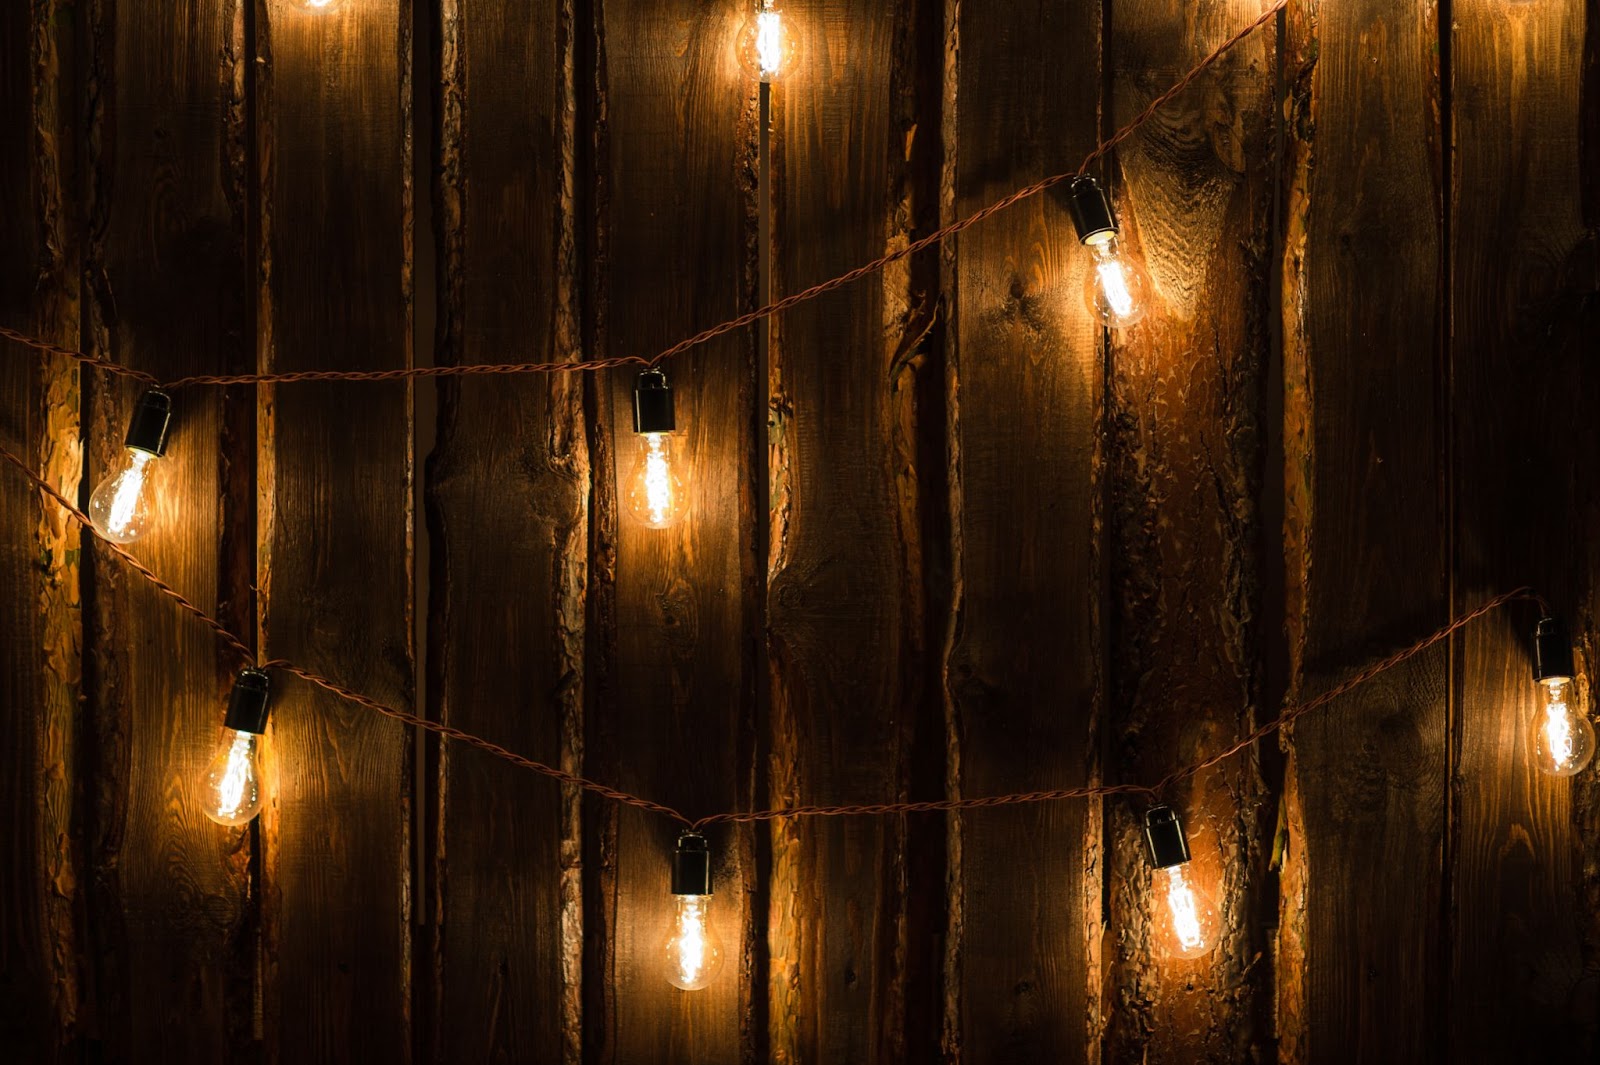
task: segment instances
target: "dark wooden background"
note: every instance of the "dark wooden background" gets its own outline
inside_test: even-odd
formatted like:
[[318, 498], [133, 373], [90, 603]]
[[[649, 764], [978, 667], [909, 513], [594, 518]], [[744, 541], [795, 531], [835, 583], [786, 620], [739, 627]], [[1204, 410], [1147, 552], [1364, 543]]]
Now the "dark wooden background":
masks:
[[[1123, 145], [1102, 171], [1160, 298], [1141, 327], [1106, 337], [1081, 309], [1084, 258], [1057, 197], [1033, 198], [938, 249], [671, 364], [696, 471], [690, 520], [667, 533], [642, 529], [619, 508], [631, 374], [183, 390], [158, 529], [135, 552], [254, 644], [385, 700], [696, 814], [774, 804], [915, 799], [1154, 778], [1500, 590], [1535, 583], [1572, 622], [1588, 670], [1600, 654], [1600, 15], [1593, 0], [1298, 0]], [[244, 831], [213, 826], [195, 802], [236, 661], [13, 473], [0, 470], [0, 1055], [13, 1062], [1053, 1063], [1583, 1061], [1600, 1053], [1600, 776], [1541, 777], [1527, 752], [1529, 607], [1495, 614], [1264, 747], [1179, 787], [1200, 871], [1223, 912], [1221, 949], [1197, 963], [1154, 957], [1140, 809], [1120, 800], [716, 830], [716, 919], [730, 962], [711, 989], [679, 993], [661, 975], [673, 825], [427, 738], [280, 675], [268, 753], [269, 805]], [[284, 0], [14, 0], [0, 5], [0, 322], [158, 374], [590, 358], [641, 353], [884, 253], [1037, 177], [1066, 169], [1262, 7], [1261, 0], [789, 0], [796, 65], [765, 100], [734, 59], [747, 0], [353, 0], [317, 15]], [[117, 450], [135, 387], [8, 344], [0, 352], [0, 440], [70, 492], [88, 492]]]

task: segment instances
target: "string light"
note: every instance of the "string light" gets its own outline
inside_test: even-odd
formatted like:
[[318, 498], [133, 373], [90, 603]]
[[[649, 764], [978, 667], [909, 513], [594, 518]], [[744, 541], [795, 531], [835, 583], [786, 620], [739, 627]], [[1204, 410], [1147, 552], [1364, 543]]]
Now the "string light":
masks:
[[754, 16], [745, 24], [740, 36], [739, 51], [741, 62], [747, 72], [764, 83], [771, 83], [789, 66], [792, 55], [792, 42], [784, 26], [781, 13], [773, 2], [762, 2]]
[[685, 463], [675, 457], [673, 435], [676, 428], [673, 395], [663, 371], [654, 368], [639, 375], [634, 392], [635, 459], [626, 480], [626, 503], [635, 519], [652, 528], [667, 528], [684, 517], [689, 502]]
[[1085, 283], [1086, 306], [1106, 326], [1119, 329], [1129, 327], [1143, 318], [1146, 311], [1149, 283], [1141, 264], [1119, 246], [1116, 218], [1104, 193], [1093, 177], [1081, 176], [1073, 180], [1068, 190], [1068, 205], [1077, 234], [1082, 244], [1090, 249], [1094, 261]]
[[1581, 771], [1591, 761], [1595, 746], [1595, 732], [1588, 718], [1576, 706], [1574, 658], [1570, 639], [1563, 622], [1547, 614], [1538, 621], [1534, 636], [1534, 677], [1539, 690], [1538, 708], [1533, 722], [1535, 763], [1542, 772], [1559, 776], [1571, 776]]
[[690, 831], [680, 834], [673, 859], [671, 883], [675, 909], [671, 930], [664, 946], [668, 969], [668, 982], [685, 991], [699, 990], [707, 986], [720, 970], [723, 960], [722, 943], [709, 922], [709, 908], [712, 891], [709, 850], [705, 838], [697, 832]]
[[259, 765], [259, 739], [265, 729], [269, 702], [269, 681], [266, 673], [256, 669], [244, 669], [238, 675], [233, 686], [225, 719], [221, 747], [208, 769], [202, 785], [203, 810], [208, 818], [222, 825], [233, 826], [245, 824], [258, 814], [262, 802]]
[[90, 499], [89, 512], [96, 527], [105, 538], [115, 543], [126, 544], [138, 540], [148, 529], [153, 483], [158, 477], [156, 465], [165, 453], [171, 414], [171, 397], [159, 390], [149, 390], [142, 395], [133, 412], [120, 462], [97, 486]]
[[1156, 889], [1167, 912], [1153, 921], [1159, 931], [1158, 938], [1167, 953], [1184, 958], [1195, 958], [1210, 952], [1216, 943], [1218, 922], [1215, 909], [1208, 895], [1198, 890], [1192, 881], [1188, 843], [1178, 813], [1168, 806], [1158, 805], [1147, 810], [1145, 827], [1152, 860], [1159, 873], [1157, 879], [1166, 881]]

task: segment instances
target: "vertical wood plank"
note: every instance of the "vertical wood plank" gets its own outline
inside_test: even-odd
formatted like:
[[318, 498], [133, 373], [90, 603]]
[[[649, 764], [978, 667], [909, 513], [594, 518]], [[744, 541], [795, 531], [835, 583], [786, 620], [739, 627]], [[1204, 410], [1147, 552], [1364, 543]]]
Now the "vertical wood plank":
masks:
[[[81, 692], [80, 531], [15, 470], [0, 471], [0, 707], [0, 748], [7, 760], [0, 778], [0, 821], [7, 826], [0, 864], [0, 1040], [17, 1059], [43, 1063], [77, 1058], [83, 1021], [82, 940], [77, 920], [81, 901], [81, 834], [73, 815], [79, 747], [78, 701]], [[76, 45], [56, 3], [0, 5], [0, 214], [7, 222], [0, 248], [0, 321], [56, 343], [75, 346], [79, 338], [79, 241], [83, 218], [72, 192], [76, 171]], [[0, 442], [72, 498], [76, 494], [81, 466], [78, 369], [74, 365], [4, 341], [0, 346]]]
[[[906, 264], [790, 312], [774, 326], [769, 381], [771, 517], [768, 637], [772, 665], [769, 788], [772, 804], [890, 801], [908, 795], [915, 741], [942, 742], [937, 700], [924, 677], [928, 659], [923, 621], [923, 547], [918, 441], [919, 342], [932, 316], [931, 281]], [[903, 245], [917, 225], [935, 222], [937, 188], [915, 177], [935, 129], [916, 108], [918, 25], [940, 13], [926, 6], [813, 0], [784, 8], [799, 48], [793, 74], [775, 87], [773, 147], [774, 295], [795, 291]], [[936, 962], [937, 940], [908, 926], [908, 899], [939, 890], [925, 875], [912, 884], [904, 820], [870, 817], [773, 822], [771, 828], [769, 1017], [772, 1061], [884, 1062], [931, 1056], [916, 1046], [935, 1022], [908, 1009], [908, 979]]]
[[[575, 768], [581, 749], [589, 476], [581, 378], [558, 374], [459, 381], [441, 388], [439, 445], [428, 471], [433, 544], [431, 691], [437, 718], [552, 764]], [[515, 6], [481, 0], [446, 0], [441, 9], [441, 354], [450, 363], [576, 359], [574, 216], [573, 12], [570, 4]], [[549, 780], [446, 743], [440, 757], [432, 906], [440, 927], [432, 996], [438, 1005], [431, 1061], [577, 1061], [582, 922], [574, 799]]]
[[[688, 458], [690, 510], [679, 525], [657, 531], [635, 520], [621, 500], [637, 456], [631, 397], [637, 374], [623, 370], [595, 378], [596, 506], [593, 543], [597, 618], [590, 744], [597, 776], [686, 811], [710, 812], [750, 806], [759, 580], [756, 551], [754, 331], [716, 340], [664, 366], [676, 396], [678, 446]], [[596, 233], [595, 352], [599, 356], [644, 355], [751, 306], [755, 289], [755, 86], [736, 65], [735, 43], [747, 9], [733, 0], [610, 0], [596, 4]], [[754, 946], [749, 897], [753, 884], [753, 830], [721, 828], [707, 836], [715, 856], [711, 926], [724, 943], [725, 967], [709, 988], [687, 993], [668, 985], [663, 950], [672, 914], [668, 869], [679, 826], [658, 815], [592, 802], [585, 819], [594, 843], [590, 1014], [586, 1016], [586, 1061], [754, 1061], [759, 1034], [752, 1013]]]
[[[1433, 4], [1398, 7], [1378, 0], [1290, 5], [1287, 66], [1290, 82], [1284, 269], [1286, 580], [1291, 699], [1315, 694], [1352, 667], [1422, 636], [1448, 613], [1438, 329], [1441, 317], [1437, 17]], [[1286, 780], [1289, 821], [1278, 962], [1281, 1055], [1291, 1062], [1432, 1061], [1441, 1057], [1444, 987], [1441, 923], [1447, 699], [1446, 653], [1436, 648], [1295, 725]]]
[[[258, 40], [258, 138], [262, 188], [260, 359], [269, 370], [401, 368], [411, 361], [410, 3], [370, 0], [318, 9], [269, 0]], [[405, 1062], [411, 1058], [409, 849], [411, 737], [391, 721], [278, 673], [269, 741], [269, 807], [264, 812], [265, 1029], [271, 1061], [361, 1059]], [[413, 689], [411, 559], [411, 387], [400, 382], [295, 384], [262, 390], [259, 420], [261, 642], [265, 657], [288, 659], [397, 707], [410, 707]]]
[[[90, 694], [95, 754], [84, 770], [93, 815], [91, 936], [95, 946], [99, 1033], [108, 1059], [198, 1063], [250, 1057], [253, 1039], [252, 831], [220, 828], [203, 816], [199, 782], [214, 755], [231, 675], [242, 663], [110, 554], [92, 547]], [[242, 26], [237, 5], [223, 0], [197, 0], [178, 9], [123, 4], [90, 6], [94, 52], [89, 70], [91, 234], [86, 253], [88, 335], [93, 351], [163, 378], [249, 367], [242, 114], [235, 108]], [[219, 544], [232, 515], [224, 502], [232, 456], [223, 445], [223, 397], [216, 389], [177, 393], [167, 454], [154, 476], [155, 518], [133, 552], [206, 611], [215, 611], [249, 575], [227, 572]], [[142, 386], [97, 374], [88, 386], [92, 415], [87, 476], [92, 488], [122, 454], [128, 416]]]
[[[1531, 581], [1582, 636], [1597, 587], [1580, 535], [1585, 506], [1592, 512], [1600, 452], [1592, 426], [1599, 378], [1585, 372], [1597, 332], [1594, 309], [1595, 250], [1582, 213], [1581, 87], [1586, 15], [1584, 4], [1551, 0], [1515, 5], [1459, 0], [1454, 5], [1451, 78], [1455, 152], [1451, 188], [1451, 365], [1456, 541], [1455, 607], [1462, 610], [1497, 592]], [[1529, 656], [1533, 606], [1496, 614], [1462, 632], [1456, 643], [1459, 759], [1453, 781], [1455, 842], [1451, 867], [1450, 1061], [1592, 1060], [1596, 1053], [1595, 975], [1586, 969], [1581, 930], [1589, 923], [1578, 870], [1594, 861], [1594, 844], [1583, 840], [1583, 783], [1544, 775], [1531, 760], [1537, 706]], [[1593, 710], [1591, 686], [1583, 709]]]
[[[1084, 784], [1094, 770], [1101, 691], [1099, 445], [1102, 374], [1098, 333], [1080, 298], [1085, 262], [1061, 200], [1041, 195], [962, 234], [946, 257], [951, 312], [948, 387], [952, 402], [955, 610], [945, 664], [951, 794], [969, 796]], [[1100, 1001], [1100, 803], [981, 810], [950, 820], [950, 931], [946, 946], [944, 1055], [966, 1064], [1095, 1061]], [[1096, 144], [1100, 91], [1100, 3], [949, 4], [953, 25], [945, 60], [956, 65], [946, 121], [947, 222], [962, 217], [1028, 182], [1073, 167]]]
[[[1107, 427], [1112, 616], [1110, 709], [1114, 780], [1148, 783], [1201, 758], [1253, 727], [1261, 678], [1255, 625], [1259, 610], [1256, 498], [1260, 489], [1262, 376], [1267, 357], [1267, 259], [1274, 179], [1271, 30], [1263, 30], [1234, 49], [1119, 149], [1119, 211], [1124, 241], [1142, 255], [1153, 286], [1144, 322], [1111, 336]], [[1108, 852], [1111, 1004], [1105, 1055], [1111, 1061], [1241, 1060], [1264, 1053], [1258, 998], [1266, 993], [1259, 914], [1262, 783], [1247, 756], [1177, 785], [1165, 799], [1179, 809], [1190, 838], [1195, 884], [1214, 899], [1223, 926], [1216, 951], [1191, 961], [1165, 955], [1160, 938], [1169, 920], [1143, 837], [1143, 803], [1115, 803], [1108, 809]], [[1125, 123], [1262, 8], [1256, 0], [1196, 4], [1159, 0], [1124, 0], [1114, 6], [1110, 47], [1113, 95], [1109, 127]]]

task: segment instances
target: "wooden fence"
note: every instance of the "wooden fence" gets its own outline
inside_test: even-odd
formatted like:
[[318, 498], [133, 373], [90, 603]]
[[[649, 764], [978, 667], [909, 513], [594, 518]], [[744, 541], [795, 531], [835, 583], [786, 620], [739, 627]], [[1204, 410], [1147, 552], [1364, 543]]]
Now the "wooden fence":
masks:
[[[1078, 298], [1086, 265], [1059, 196], [1045, 193], [877, 275], [670, 363], [694, 473], [690, 518], [667, 532], [630, 521], [616, 487], [631, 447], [629, 371], [181, 389], [157, 529], [133, 551], [267, 658], [286, 658], [376, 698], [694, 814], [777, 805], [936, 798], [1155, 779], [1501, 590], [1535, 584], [1569, 621], [1592, 671], [1600, 613], [1600, 16], [1581, 0], [1296, 0], [1121, 146], [1102, 172], [1160, 298], [1143, 325], [1103, 334]], [[1600, 1043], [1600, 798], [1593, 769], [1568, 782], [1532, 770], [1527, 608], [1502, 611], [1173, 794], [1224, 918], [1220, 948], [1196, 963], [1155, 954], [1141, 805], [1116, 798], [911, 817], [800, 819], [712, 831], [726, 971], [704, 992], [677, 992], [662, 976], [673, 824], [426, 737], [279, 673], [260, 819], [239, 831], [206, 820], [196, 795], [238, 660], [8, 468], [0, 473], [0, 1037], [12, 1062], [238, 1062], [1480, 1062], [1592, 1060]], [[0, 6], [0, 323], [160, 376], [641, 355], [875, 257], [1080, 158], [1264, 7], [1261, 0], [788, 0], [794, 66], [765, 95], [735, 59], [746, 0], [346, 0], [323, 12], [280, 0], [20, 0]], [[117, 453], [136, 386], [9, 343], [0, 350], [0, 441], [71, 494], [87, 492]]]

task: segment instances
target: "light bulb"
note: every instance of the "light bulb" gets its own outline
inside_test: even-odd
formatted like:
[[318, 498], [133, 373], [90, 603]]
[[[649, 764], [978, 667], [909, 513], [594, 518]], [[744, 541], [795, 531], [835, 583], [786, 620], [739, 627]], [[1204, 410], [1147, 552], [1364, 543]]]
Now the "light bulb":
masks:
[[699, 833], [687, 832], [679, 837], [673, 861], [671, 880], [675, 907], [671, 930], [664, 946], [668, 982], [685, 991], [699, 990], [707, 986], [720, 970], [723, 960], [722, 943], [708, 920], [711, 891], [710, 856], [706, 841]]
[[1182, 958], [1196, 958], [1209, 953], [1216, 944], [1219, 922], [1211, 898], [1193, 882], [1193, 871], [1186, 837], [1176, 811], [1166, 806], [1151, 807], [1146, 816], [1146, 835], [1153, 863], [1157, 868], [1153, 919], [1158, 939], [1165, 953]]
[[781, 14], [773, 4], [763, 3], [741, 32], [739, 48], [741, 62], [748, 73], [766, 83], [772, 82], [788, 67], [792, 56], [792, 43], [785, 29]]
[[268, 676], [260, 670], [247, 669], [241, 672], [235, 681], [224, 726], [222, 747], [210, 764], [202, 783], [202, 808], [207, 817], [221, 825], [234, 826], [245, 824], [257, 815], [262, 805], [262, 791], [259, 761], [260, 735], [264, 731], [268, 705]]
[[625, 497], [630, 513], [640, 522], [652, 528], [667, 528], [684, 517], [690, 501], [687, 486], [687, 463], [675, 453], [673, 435], [675, 424], [672, 393], [661, 370], [650, 370], [640, 375], [634, 394], [635, 456], [625, 482]]
[[697, 895], [674, 895], [675, 909], [672, 931], [665, 946], [668, 969], [668, 981], [674, 986], [687, 991], [699, 990], [707, 986], [720, 970], [723, 960], [722, 944], [709, 923], [710, 896]]
[[1188, 862], [1162, 869], [1166, 883], [1158, 892], [1163, 896], [1166, 913], [1162, 917], [1167, 952], [1178, 957], [1193, 958], [1209, 953], [1216, 943], [1217, 921], [1216, 912], [1208, 897], [1191, 883], [1187, 871], [1192, 868]]
[[1540, 692], [1533, 722], [1535, 763], [1542, 772], [1559, 776], [1571, 776], [1581, 771], [1591, 761], [1595, 746], [1595, 732], [1590, 722], [1577, 705], [1577, 694], [1572, 680], [1575, 672], [1571, 643], [1564, 626], [1558, 619], [1547, 616], [1540, 619], [1535, 632], [1535, 678]]
[[1142, 268], [1133, 257], [1123, 254], [1113, 233], [1088, 244], [1093, 256], [1093, 268], [1086, 276], [1086, 304], [1105, 326], [1117, 329], [1129, 327], [1144, 317], [1147, 305], [1148, 281]]
[[1116, 220], [1105, 194], [1093, 178], [1084, 176], [1074, 179], [1069, 187], [1068, 205], [1079, 239], [1091, 252], [1093, 263], [1085, 278], [1085, 300], [1087, 308], [1107, 327], [1120, 329], [1133, 325], [1144, 317], [1148, 303], [1149, 282], [1140, 263], [1119, 244]]
[[165, 450], [171, 410], [170, 396], [152, 389], [141, 397], [131, 418], [122, 459], [94, 490], [89, 503], [89, 514], [98, 532], [106, 539], [119, 544], [131, 543], [141, 537], [148, 529], [154, 483], [158, 478], [156, 467]]
[[324, 12], [334, 10], [341, 6], [343, 0], [293, 0], [294, 5], [311, 12]]

